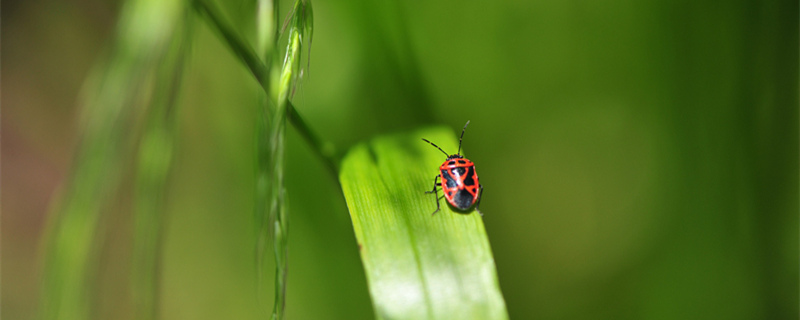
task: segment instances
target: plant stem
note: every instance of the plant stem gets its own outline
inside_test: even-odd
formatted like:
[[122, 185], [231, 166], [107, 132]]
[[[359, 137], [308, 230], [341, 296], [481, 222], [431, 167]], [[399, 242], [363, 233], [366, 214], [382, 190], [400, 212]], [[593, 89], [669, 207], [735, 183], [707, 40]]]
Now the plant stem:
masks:
[[307, 142], [324, 163], [333, 176], [337, 176], [339, 167], [335, 146], [331, 143], [323, 140], [317, 135], [312, 130], [297, 112], [296, 108], [294, 108], [291, 102], [288, 102], [289, 120], [293, 126]]
[[[235, 33], [231, 27], [225, 24], [218, 11], [201, 0], [194, 1], [196, 10], [208, 20], [209, 24], [218, 31], [231, 50], [244, 61], [249, 70], [267, 93], [270, 92], [269, 68], [258, 57], [253, 49], [249, 46]], [[311, 146], [313, 151], [323, 160], [328, 168], [332, 170], [333, 175], [337, 180], [338, 162], [335, 153], [335, 146], [331, 143], [320, 138], [307, 124], [290, 101], [286, 105], [290, 123], [300, 133]]]
[[[256, 107], [257, 112], [256, 123], [256, 165], [255, 208], [254, 212], [256, 231], [256, 250], [255, 254], [256, 264], [257, 287], [260, 294], [267, 287], [263, 276], [268, 273], [267, 266], [268, 246], [271, 236], [280, 236], [273, 232], [273, 206], [276, 202], [273, 197], [275, 166], [269, 164], [274, 164], [274, 151], [270, 137], [272, 136], [270, 120], [274, 118], [270, 107], [271, 103], [266, 95], [269, 90], [270, 82], [269, 69], [265, 66], [261, 74], [252, 69], [263, 88], [263, 93]], [[269, 66], [275, 65], [274, 58], [274, 48], [276, 48], [277, 31], [277, 21], [278, 3], [270, 0], [257, 0], [256, 13], [257, 54], [262, 55], [256, 60], [260, 63], [265, 60]], [[272, 316], [277, 312], [278, 304], [273, 301]], [[280, 287], [281, 282], [275, 281], [274, 290]], [[283, 265], [276, 262], [277, 269]], [[271, 250], [275, 253], [275, 247]]]
[[250, 46], [245, 43], [234, 29], [224, 21], [221, 15], [221, 11], [214, 5], [202, 0], [193, 1], [194, 7], [202, 17], [206, 18], [211, 26], [216, 29], [228, 45], [228, 46], [245, 64], [262, 87], [267, 91], [270, 86], [268, 74], [269, 69]]
[[[324, 142], [313, 132], [294, 107], [289, 100], [299, 73], [301, 46], [310, 44], [313, 18], [310, 4], [302, 0], [297, 0], [290, 14], [289, 41], [281, 67], [276, 57], [273, 43], [279, 38], [277, 32], [277, 20], [278, 4], [269, 0], [261, 0], [257, 2], [257, 52], [244, 42], [222, 18], [219, 10], [202, 0], [195, 0], [195, 7], [220, 34], [234, 53], [241, 58], [259, 83], [266, 94], [268, 103], [264, 101], [257, 108], [256, 142], [257, 146], [256, 221], [258, 227], [256, 262], [259, 283], [261, 283], [268, 232], [272, 234], [274, 256], [276, 265], [275, 276], [275, 298], [271, 319], [282, 320], [285, 314], [286, 284], [288, 269], [288, 213], [284, 185], [285, 139], [286, 117], [311, 145], [313, 149], [327, 165], [335, 179], [336, 175], [336, 164], [333, 145]], [[308, 44], [302, 43], [306, 36]]]
[[[288, 221], [284, 182], [285, 142], [285, 128], [287, 113], [289, 93], [293, 85], [296, 67], [299, 61], [300, 36], [295, 23], [289, 31], [289, 41], [283, 63], [283, 68], [278, 73], [278, 60], [272, 60], [273, 63], [270, 76], [276, 78], [269, 96], [276, 109], [275, 116], [272, 120], [273, 124], [270, 129], [270, 155], [271, 175], [270, 217], [273, 239], [273, 250], [276, 264], [275, 277], [275, 293], [272, 320], [283, 320], [285, 313], [287, 280], [288, 270]], [[293, 21], [297, 21], [296, 6], [293, 10]]]

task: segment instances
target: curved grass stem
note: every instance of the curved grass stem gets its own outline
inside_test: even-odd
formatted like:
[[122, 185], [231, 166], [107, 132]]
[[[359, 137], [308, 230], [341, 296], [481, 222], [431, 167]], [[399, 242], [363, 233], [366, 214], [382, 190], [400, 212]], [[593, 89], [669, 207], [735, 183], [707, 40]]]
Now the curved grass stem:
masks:
[[247, 67], [265, 90], [269, 88], [268, 68], [263, 61], [259, 58], [257, 54], [240, 36], [223, 18], [220, 10], [213, 4], [203, 0], [195, 0], [193, 3], [195, 9], [201, 17], [205, 18], [210, 26], [217, 31], [231, 50]]
[[[270, 70], [263, 61], [256, 53], [223, 19], [220, 12], [212, 6], [201, 0], [194, 1], [195, 8], [220, 35], [234, 54], [241, 58], [253, 76], [268, 94], [270, 91]], [[301, 115], [290, 101], [287, 100], [286, 110], [289, 122], [311, 146], [313, 151], [323, 160], [328, 168], [334, 169], [338, 168], [338, 161], [335, 155], [335, 146], [331, 143], [323, 139], [312, 130], [303, 119]], [[335, 178], [337, 170], [332, 170]], [[311, 40], [309, 36], [308, 45], [310, 46]]]
[[[311, 29], [311, 6], [305, 1], [297, 0], [290, 14], [288, 43], [282, 64], [276, 59], [274, 42], [278, 40], [277, 23], [278, 1], [262, 0], [257, 3], [257, 51], [253, 50], [223, 19], [220, 10], [206, 1], [195, 0], [195, 8], [221, 36], [231, 50], [242, 60], [259, 83], [268, 97], [257, 107], [257, 173], [255, 217], [258, 228], [256, 262], [260, 281], [265, 263], [267, 236], [271, 234], [276, 265], [275, 276], [275, 297], [272, 319], [282, 319], [284, 315], [287, 273], [288, 243], [288, 227], [287, 208], [284, 184], [285, 128], [287, 118], [308, 142], [336, 177], [336, 162], [333, 155], [335, 149], [314, 133], [289, 101], [300, 71], [301, 49], [310, 45]], [[308, 37], [308, 43], [303, 43], [304, 37]]]

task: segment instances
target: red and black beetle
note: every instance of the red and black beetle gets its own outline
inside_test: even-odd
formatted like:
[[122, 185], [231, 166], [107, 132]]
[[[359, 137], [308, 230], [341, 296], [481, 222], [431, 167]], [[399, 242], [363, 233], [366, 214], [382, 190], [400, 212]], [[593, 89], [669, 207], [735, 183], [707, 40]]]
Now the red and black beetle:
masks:
[[[444, 163], [439, 167], [440, 173], [434, 179], [434, 183], [433, 190], [424, 192], [436, 194], [436, 198], [437, 208], [432, 215], [438, 212], [440, 208], [437, 186], [441, 185], [444, 196], [452, 206], [460, 210], [466, 210], [475, 205], [479, 214], [483, 215], [479, 208], [480, 200], [483, 189], [479, 182], [474, 163], [460, 155], [461, 144], [465, 130], [469, 122], [468, 120], [463, 129], [459, 142], [458, 154], [449, 155], [437, 145], [423, 138], [422, 140], [434, 146], [444, 153], [447, 157]], [[437, 182], [441, 178], [441, 183]]]

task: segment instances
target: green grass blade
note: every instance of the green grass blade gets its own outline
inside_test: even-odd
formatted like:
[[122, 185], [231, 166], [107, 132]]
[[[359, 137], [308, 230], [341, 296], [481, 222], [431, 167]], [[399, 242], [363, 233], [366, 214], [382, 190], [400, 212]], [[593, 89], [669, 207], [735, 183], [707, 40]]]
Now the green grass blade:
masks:
[[50, 218], [47, 234], [42, 294], [39, 315], [40, 319], [90, 319], [96, 308], [91, 304], [95, 294], [92, 289], [96, 274], [97, 246], [103, 242], [99, 232], [102, 209], [114, 195], [129, 158], [132, 154], [139, 119], [152, 91], [153, 75], [157, 71], [171, 41], [173, 28], [182, 21], [183, 1], [132, 0], [125, 3], [108, 60], [93, 72], [88, 82], [81, 125], [83, 132], [70, 175], [64, 187], [64, 193]]
[[157, 71], [155, 79], [156, 84], [139, 145], [136, 179], [136, 193], [134, 207], [134, 236], [132, 258], [131, 283], [135, 320], [158, 319], [159, 299], [160, 260], [165, 218], [165, 199], [169, 174], [172, 168], [172, 163], [176, 140], [175, 130], [177, 101], [183, 73], [184, 63], [189, 46], [190, 30], [190, 19], [184, 19], [184, 26], [176, 28], [176, 34], [166, 56]]
[[[428, 138], [451, 152], [457, 149], [457, 135], [449, 129], [437, 127], [419, 130], [412, 133], [378, 137], [369, 142], [356, 145], [343, 159], [340, 175], [340, 180], [351, 216], [376, 313], [377, 319], [508, 319], [505, 304], [499, 288], [493, 257], [481, 216], [475, 211], [461, 213], [454, 211], [442, 200], [442, 210], [432, 217], [431, 213], [436, 209], [434, 195], [423, 192], [431, 189], [438, 167], [444, 160], [444, 154], [419, 139]], [[492, 212], [486, 212], [487, 219], [491, 219]]]

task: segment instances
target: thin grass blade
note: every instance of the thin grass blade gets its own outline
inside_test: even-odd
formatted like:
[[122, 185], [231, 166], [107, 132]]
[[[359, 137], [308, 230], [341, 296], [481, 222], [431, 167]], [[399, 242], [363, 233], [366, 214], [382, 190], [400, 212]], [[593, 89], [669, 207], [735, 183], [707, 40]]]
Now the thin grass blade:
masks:
[[174, 28], [181, 21], [184, 2], [175, 0], [164, 1], [135, 0], [124, 3], [116, 36], [107, 61], [94, 70], [88, 81], [82, 121], [82, 138], [60, 201], [53, 206], [54, 211], [48, 222], [42, 294], [39, 317], [43, 319], [90, 319], [92, 314], [93, 285], [98, 244], [102, 242], [99, 236], [100, 218], [104, 206], [109, 198], [114, 196], [127, 161], [131, 157], [139, 128], [138, 122], [153, 90], [153, 78], [171, 42]]
[[135, 318], [142, 320], [158, 318], [159, 287], [161, 246], [165, 220], [165, 197], [169, 172], [171, 171], [175, 146], [175, 132], [178, 94], [181, 86], [185, 58], [189, 47], [190, 19], [185, 19], [186, 24], [178, 29], [168, 52], [155, 77], [156, 86], [148, 112], [141, 140], [139, 144], [136, 183], [137, 190], [134, 205], [134, 235], [131, 277], [131, 284]]

